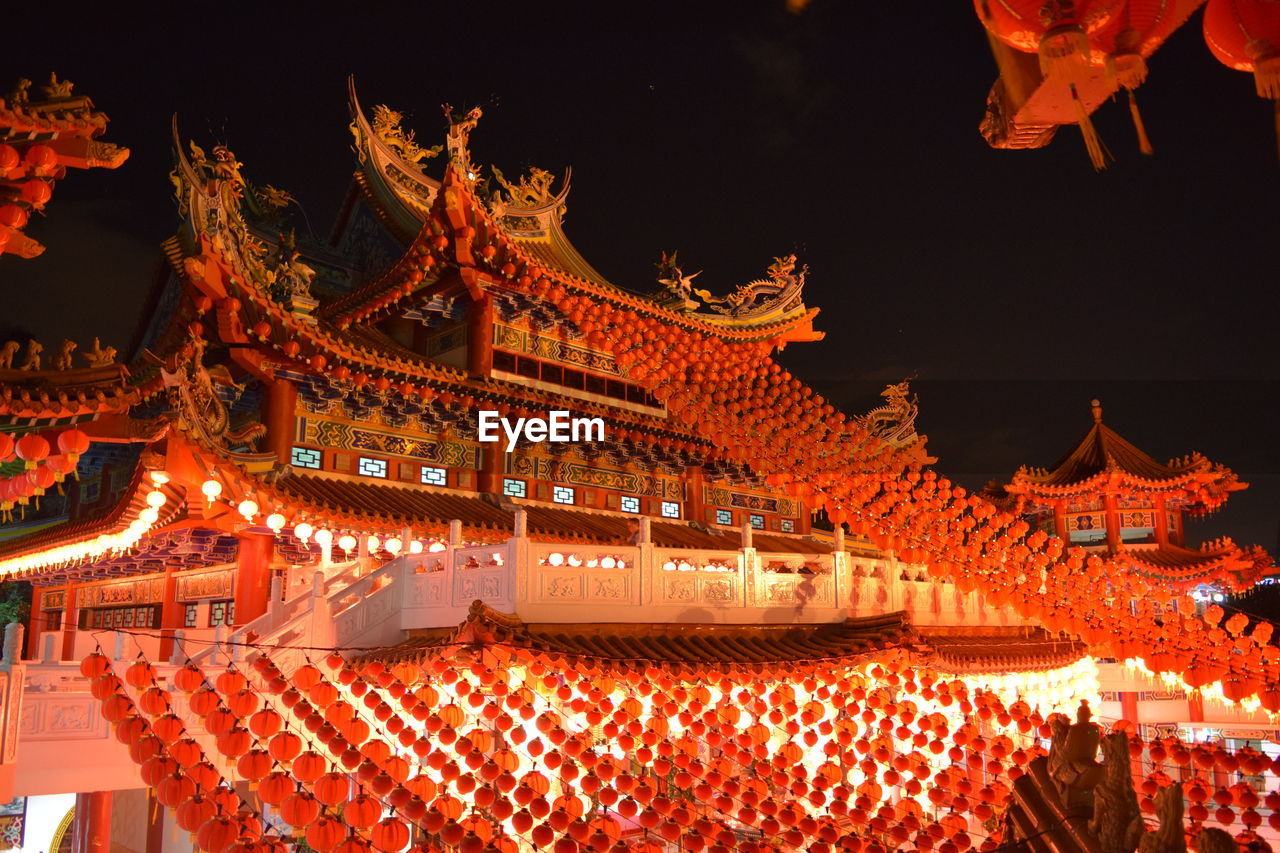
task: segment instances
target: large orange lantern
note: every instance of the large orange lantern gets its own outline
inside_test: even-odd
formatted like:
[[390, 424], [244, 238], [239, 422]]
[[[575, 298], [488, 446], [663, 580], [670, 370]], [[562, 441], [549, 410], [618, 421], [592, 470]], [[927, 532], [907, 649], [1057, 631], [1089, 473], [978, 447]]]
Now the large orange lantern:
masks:
[[1280, 143], [1280, 5], [1270, 0], [1209, 0], [1205, 7], [1204, 18], [1204, 32], [1206, 41], [1213, 55], [1229, 68], [1253, 73], [1258, 96], [1273, 101], [1276, 118], [1278, 146]]

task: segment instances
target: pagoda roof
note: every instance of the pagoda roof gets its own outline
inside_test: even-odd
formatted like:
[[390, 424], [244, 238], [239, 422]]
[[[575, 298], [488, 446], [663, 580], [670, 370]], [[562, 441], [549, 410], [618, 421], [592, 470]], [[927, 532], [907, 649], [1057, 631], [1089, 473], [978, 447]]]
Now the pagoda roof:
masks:
[[932, 649], [936, 663], [942, 668], [960, 672], [1024, 672], [1056, 669], [1078, 660], [1087, 650], [1086, 644], [1052, 635], [1038, 627], [1011, 626], [1006, 628], [921, 628], [917, 630], [920, 641]]
[[[52, 369], [29, 371], [14, 369], [0, 369], [0, 424], [7, 426], [21, 425], [44, 428], [66, 425], [101, 414], [124, 412], [137, 400], [137, 391], [127, 384], [128, 371], [123, 365], [110, 364], [103, 366], [60, 370]], [[47, 364], [52, 354], [46, 351], [42, 356]]]
[[1093, 424], [1080, 441], [1049, 469], [1022, 466], [1004, 488], [1005, 493], [1049, 500], [1077, 495], [1109, 493], [1180, 494], [1189, 504], [1212, 509], [1225, 500], [1228, 492], [1245, 488], [1232, 471], [1196, 453], [1161, 464], [1102, 422], [1102, 406], [1098, 400], [1092, 400]]
[[[278, 500], [335, 523], [356, 521], [391, 528], [407, 526], [416, 532], [437, 533], [446, 531], [451, 520], [461, 520], [466, 536], [492, 541], [508, 538], [514, 529], [514, 508], [525, 509], [528, 534], [534, 540], [622, 545], [632, 544], [636, 517], [608, 512], [547, 506], [532, 501], [501, 505], [472, 493], [450, 491], [436, 487], [402, 484], [392, 485], [328, 474], [302, 474], [296, 472], [279, 478], [271, 486], [260, 480], [258, 491], [269, 491]], [[741, 546], [741, 534], [738, 530], [706, 528], [683, 521], [652, 519], [651, 538], [657, 547], [714, 550], [738, 550]], [[758, 550], [773, 553], [827, 554], [831, 546], [804, 537], [753, 532], [753, 544]]]
[[[430, 179], [418, 162], [434, 154], [422, 150], [399, 125], [400, 116], [380, 107], [396, 121], [376, 128], [363, 113], [352, 84], [349, 90], [357, 152], [361, 163], [359, 182], [384, 223], [410, 245], [407, 254], [383, 276], [321, 308], [320, 315], [340, 326], [357, 322], [402, 301], [431, 282], [430, 270], [439, 270], [441, 263], [423, 271], [421, 259], [463, 265], [480, 274], [474, 286], [485, 290], [510, 286], [484, 249], [499, 249], [531, 278], [542, 276], [564, 287], [601, 297], [616, 305], [731, 339], [817, 340], [823, 336], [811, 328], [818, 309], [807, 309], [800, 298], [805, 274], [776, 277], [743, 285], [744, 306], [721, 313], [702, 310], [696, 301], [673, 306], [663, 295], [638, 294], [609, 282], [575, 248], [562, 229], [562, 217], [569, 186], [568, 173], [558, 194], [541, 184], [533, 192], [522, 180], [518, 188], [528, 195], [485, 203], [477, 194], [478, 167], [472, 165], [466, 140], [478, 117], [450, 127], [448, 143], [449, 160], [441, 180]], [[495, 177], [514, 196], [517, 190], [495, 172]], [[757, 305], [751, 293], [773, 294]]]
[[1270, 573], [1274, 568], [1270, 556], [1259, 546], [1244, 548], [1237, 545], [1229, 538], [1224, 537], [1203, 544], [1198, 550], [1166, 543], [1155, 548], [1127, 547], [1124, 552], [1139, 573], [1173, 587], [1182, 593], [1200, 584], [1224, 584], [1233, 590], [1248, 591], [1260, 579]]
[[621, 623], [527, 624], [514, 615], [497, 612], [479, 601], [474, 602], [465, 622], [457, 628], [416, 631], [413, 638], [367, 657], [385, 662], [422, 660], [466, 646], [500, 645], [550, 657], [648, 665], [754, 667], [775, 664], [815, 664], [856, 659], [899, 646], [910, 638], [909, 622], [903, 612], [830, 623], [798, 625], [667, 624]]

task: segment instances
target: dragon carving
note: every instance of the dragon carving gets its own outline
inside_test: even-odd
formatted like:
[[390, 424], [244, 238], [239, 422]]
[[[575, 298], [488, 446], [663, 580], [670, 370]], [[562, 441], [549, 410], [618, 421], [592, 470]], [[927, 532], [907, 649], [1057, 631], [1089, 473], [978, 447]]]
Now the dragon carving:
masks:
[[198, 436], [206, 446], [229, 448], [245, 445], [253, 449], [266, 432], [266, 427], [256, 421], [239, 429], [232, 429], [230, 413], [218, 390], [219, 385], [228, 390], [233, 400], [239, 398], [245, 387], [235, 383], [226, 367], [221, 365], [206, 367], [204, 360], [207, 344], [203, 339], [193, 337], [181, 351], [161, 367], [161, 376], [169, 397], [170, 404], [178, 416], [183, 429]]
[[251, 227], [245, 216], [246, 212], [261, 227], [281, 219], [284, 209], [296, 201], [289, 193], [271, 186], [256, 188], [245, 179], [242, 172], [243, 165], [225, 145], [214, 146], [210, 155], [194, 142], [189, 142], [189, 154], [183, 152], [174, 123], [177, 165], [169, 177], [175, 188], [180, 210], [198, 233], [206, 236], [221, 255], [240, 267], [239, 271], [280, 302], [287, 303], [294, 297], [309, 297], [315, 270], [300, 260], [293, 234], [280, 233], [278, 245], [273, 251]]
[[437, 156], [443, 149], [442, 144], [426, 148], [417, 143], [414, 130], [402, 128], [403, 114], [384, 105], [377, 105], [374, 109], [372, 128], [376, 136], [408, 163], [419, 164], [424, 160]]
[[888, 443], [897, 443], [905, 441], [915, 435], [915, 422], [918, 412], [918, 397], [910, 393], [909, 379], [887, 387], [880, 394], [886, 400], [886, 404], [873, 409], [860, 419], [860, 424], [874, 436]]
[[461, 117], [456, 116], [451, 105], [443, 104], [442, 109], [449, 124], [446, 143], [451, 161], [459, 168], [467, 181], [473, 183], [479, 179], [479, 170], [471, 161], [469, 146], [469, 138], [484, 113], [479, 106], [473, 108]]
[[671, 301], [691, 311], [703, 305], [714, 311], [737, 319], [754, 317], [778, 310], [788, 310], [801, 304], [801, 295], [808, 269], [806, 264], [796, 273], [796, 254], [776, 258], [767, 271], [767, 278], [741, 285], [733, 292], [724, 297], [713, 296], [709, 291], [693, 288], [692, 281], [701, 271], [686, 276], [679, 265], [676, 252], [669, 254], [663, 252], [657, 266], [659, 271], [658, 282], [663, 286]]

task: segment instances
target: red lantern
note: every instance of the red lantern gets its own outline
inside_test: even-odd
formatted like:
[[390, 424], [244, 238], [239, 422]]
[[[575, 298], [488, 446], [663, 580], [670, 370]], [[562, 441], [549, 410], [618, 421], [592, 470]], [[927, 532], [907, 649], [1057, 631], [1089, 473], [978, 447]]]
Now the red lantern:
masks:
[[1280, 144], [1280, 6], [1270, 0], [1209, 0], [1204, 10], [1204, 33], [1207, 44], [1215, 57], [1229, 68], [1254, 73], [1257, 96], [1272, 100], [1275, 106], [1278, 144]]
[[90, 445], [89, 437], [82, 431], [78, 429], [68, 429], [60, 433], [57, 438], [57, 444], [60, 452], [65, 455], [73, 464], [77, 462], [80, 456], [88, 450]]
[[219, 816], [205, 822], [198, 830], [196, 834], [196, 842], [199, 848], [210, 853], [223, 853], [236, 842], [240, 829], [239, 824], [226, 816]]
[[409, 830], [403, 821], [393, 817], [389, 817], [378, 822], [373, 828], [371, 834], [371, 842], [374, 847], [387, 853], [396, 853], [406, 847], [409, 841]]
[[40, 461], [49, 456], [50, 448], [48, 441], [36, 434], [27, 434], [18, 439], [15, 444], [15, 454], [24, 461], [26, 470], [35, 469]]

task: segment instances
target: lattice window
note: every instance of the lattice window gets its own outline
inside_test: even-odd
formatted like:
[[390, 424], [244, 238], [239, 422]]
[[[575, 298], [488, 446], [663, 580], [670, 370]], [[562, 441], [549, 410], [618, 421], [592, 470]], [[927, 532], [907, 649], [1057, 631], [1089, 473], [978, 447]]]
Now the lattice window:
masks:
[[291, 465], [298, 467], [312, 469], [320, 469], [322, 466], [322, 453], [320, 450], [311, 448], [294, 446], [291, 452]]
[[421, 467], [421, 483], [438, 486], [447, 486], [447, 469], [438, 467], [428, 466]]
[[554, 502], [564, 504], [575, 504], [575, 490], [570, 487], [557, 485], [553, 487], [552, 498]]
[[676, 519], [680, 518], [680, 503], [672, 501], [663, 501], [661, 504], [661, 513], [662, 517]]
[[231, 626], [234, 622], [234, 602], [230, 600], [211, 601], [208, 622], [209, 627], [215, 627], [219, 625]]
[[507, 478], [503, 480], [503, 496], [523, 498], [527, 497], [527, 485], [525, 481], [517, 479]]
[[388, 465], [386, 460], [369, 457], [360, 457], [358, 463], [358, 473], [362, 475], [381, 478], [386, 478]]
[[184, 611], [184, 628], [195, 628], [197, 625], [198, 611], [198, 605], [194, 603], [185, 604]]
[[780, 528], [782, 532], [791, 533], [795, 533], [795, 521], [792, 519], [782, 519], [780, 522]]
[[752, 528], [759, 529], [764, 529], [765, 525], [765, 519], [763, 515], [757, 514], [749, 514], [749, 521]]
[[633, 496], [622, 496], [620, 499], [620, 507], [623, 512], [634, 513], [639, 513], [641, 510], [640, 498]]
[[724, 509], [716, 509], [716, 520], [717, 524], [726, 525], [733, 525], [733, 515], [732, 511]]

